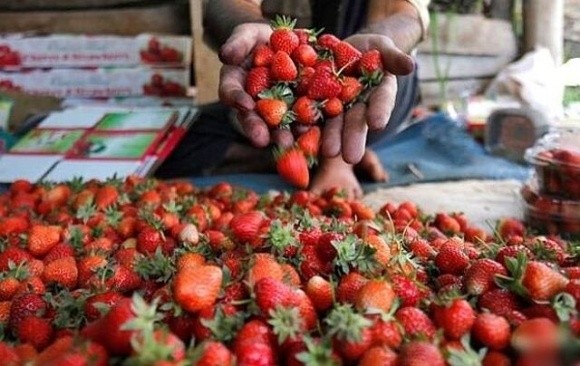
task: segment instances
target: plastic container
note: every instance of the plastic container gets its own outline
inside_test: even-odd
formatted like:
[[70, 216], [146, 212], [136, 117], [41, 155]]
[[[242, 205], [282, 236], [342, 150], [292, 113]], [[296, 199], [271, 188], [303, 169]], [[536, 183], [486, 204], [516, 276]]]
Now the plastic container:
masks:
[[576, 236], [580, 236], [580, 201], [576, 200], [569, 200], [543, 194], [538, 190], [536, 182], [532, 181], [522, 187], [521, 192], [524, 202], [524, 213], [526, 221], [529, 226], [544, 233]]
[[534, 166], [536, 173], [540, 193], [568, 199], [580, 200], [580, 128], [559, 128], [549, 133], [543, 138], [533, 147], [527, 150], [525, 156], [526, 160]]

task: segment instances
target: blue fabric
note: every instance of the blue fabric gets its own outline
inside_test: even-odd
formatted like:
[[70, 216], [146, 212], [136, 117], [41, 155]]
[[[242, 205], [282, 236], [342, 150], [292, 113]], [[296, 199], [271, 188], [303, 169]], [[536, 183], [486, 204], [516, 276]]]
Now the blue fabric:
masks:
[[[441, 115], [434, 115], [371, 147], [378, 155], [389, 174], [390, 178], [389, 183], [363, 183], [363, 187], [367, 192], [383, 187], [405, 185], [413, 183], [470, 179], [509, 179], [526, 180], [530, 175], [531, 171], [529, 167], [523, 166], [490, 154], [453, 120]], [[290, 186], [285, 184], [277, 175], [251, 174], [192, 178], [193, 182], [199, 186], [207, 186], [223, 181], [253, 189], [259, 192], [264, 192], [271, 189], [284, 190], [291, 190]], [[413, 165], [420, 173], [421, 179], [411, 172], [408, 165]]]

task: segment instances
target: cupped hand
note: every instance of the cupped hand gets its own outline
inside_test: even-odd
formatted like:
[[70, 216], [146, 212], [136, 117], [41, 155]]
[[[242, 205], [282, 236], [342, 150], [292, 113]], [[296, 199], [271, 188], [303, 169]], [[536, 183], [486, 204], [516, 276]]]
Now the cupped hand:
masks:
[[253, 50], [257, 45], [267, 43], [272, 32], [271, 27], [264, 23], [246, 23], [236, 27], [231, 36], [221, 48], [220, 53], [220, 59], [224, 64], [220, 70], [219, 97], [223, 103], [238, 110], [238, 119], [244, 132], [250, 141], [257, 147], [264, 147], [273, 142], [286, 146], [292, 143], [292, 133], [286, 130], [274, 133], [270, 133], [267, 125], [254, 110], [255, 103], [251, 96], [246, 92], [244, 86], [247, 73], [251, 65], [251, 55]]
[[347, 163], [354, 164], [358, 163], [364, 155], [368, 130], [374, 131], [384, 129], [388, 122], [395, 105], [397, 89], [396, 75], [408, 75], [414, 70], [414, 62], [412, 58], [400, 50], [388, 36], [374, 34], [356, 34], [344, 40], [362, 52], [374, 49], [380, 50], [385, 73], [382, 82], [373, 89], [365, 103], [361, 102], [355, 104], [343, 114], [328, 120], [325, 125], [322, 137], [321, 153], [327, 157], [334, 157], [340, 154]]

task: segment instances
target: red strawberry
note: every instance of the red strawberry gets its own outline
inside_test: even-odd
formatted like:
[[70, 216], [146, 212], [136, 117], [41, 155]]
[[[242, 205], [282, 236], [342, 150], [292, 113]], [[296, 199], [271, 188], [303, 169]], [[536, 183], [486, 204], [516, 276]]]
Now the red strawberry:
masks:
[[482, 366], [510, 366], [513, 364], [512, 363], [509, 357], [505, 354], [501, 352], [493, 351], [488, 351], [485, 355], [482, 361]]
[[520, 220], [513, 218], [506, 218], [499, 221], [496, 228], [496, 232], [499, 234], [502, 239], [507, 240], [512, 237], [523, 237], [525, 233], [525, 228], [523, 224]]
[[403, 328], [394, 320], [383, 320], [379, 318], [374, 323], [371, 327], [373, 334], [373, 344], [381, 346], [387, 346], [394, 349], [398, 348], [402, 342], [403, 338], [401, 333]]
[[342, 86], [341, 91], [339, 95], [340, 100], [345, 104], [352, 102], [358, 97], [363, 89], [363, 85], [358, 79], [354, 77], [347, 76], [342, 79]]
[[464, 287], [469, 294], [476, 295], [480, 295], [496, 287], [495, 282], [495, 275], [508, 275], [506, 270], [500, 263], [486, 258], [475, 261], [471, 265], [466, 271], [463, 279]]
[[263, 278], [269, 277], [276, 280], [283, 281], [284, 277], [284, 272], [281, 266], [273, 255], [269, 253], [258, 253], [253, 256], [252, 261], [252, 265], [248, 271], [246, 277], [246, 281], [250, 287], [254, 286], [256, 282]]
[[17, 235], [23, 233], [28, 227], [28, 220], [22, 217], [14, 216], [10, 216], [12, 217], [7, 217], [0, 219], [0, 236]]
[[359, 291], [369, 280], [358, 272], [350, 272], [341, 278], [339, 284], [337, 288], [337, 300], [342, 303], [349, 303], [354, 304], [356, 300], [357, 295]]
[[438, 213], [435, 218], [434, 225], [440, 230], [445, 233], [449, 235], [458, 234], [461, 229], [459, 222], [454, 218], [445, 213]]
[[340, 39], [335, 36], [331, 34], [323, 34], [318, 38], [317, 42], [320, 47], [325, 48], [329, 50], [333, 50], [336, 45], [340, 42]]
[[296, 87], [296, 94], [299, 95], [303, 95], [307, 94], [308, 86], [311, 79], [315, 72], [315, 69], [312, 67], [302, 67], [299, 73], [298, 83]]
[[98, 319], [102, 317], [104, 308], [100, 307], [103, 305], [110, 308], [117, 304], [118, 302], [124, 298], [120, 293], [113, 291], [108, 291], [103, 293], [102, 293], [91, 296], [87, 298], [84, 307], [85, 315], [88, 321], [91, 322]]
[[286, 102], [282, 100], [278, 99], [272, 99], [268, 98], [266, 99], [261, 99], [256, 102], [256, 111], [268, 126], [272, 128], [288, 124], [288, 116], [286, 112], [288, 111], [288, 106]]
[[270, 73], [272, 80], [277, 81], [294, 81], [298, 75], [298, 71], [296, 66], [290, 56], [286, 53], [282, 51], [278, 51], [273, 55], [270, 67]]
[[24, 319], [30, 316], [38, 317], [44, 315], [47, 305], [46, 303], [40, 295], [32, 293], [24, 293], [17, 296], [12, 300], [10, 311], [9, 325], [13, 332], [17, 332], [20, 322]]
[[70, 244], [61, 242], [54, 246], [47, 254], [43, 259], [44, 264], [47, 264], [55, 260], [60, 259], [66, 257], [74, 257], [75, 253], [74, 248]]
[[299, 148], [289, 148], [280, 153], [276, 161], [276, 168], [279, 175], [288, 183], [296, 187], [304, 189], [308, 187], [310, 178], [309, 176], [308, 163], [305, 155]]
[[49, 345], [52, 340], [53, 334], [53, 328], [49, 320], [34, 316], [28, 316], [19, 323], [17, 329], [18, 338], [21, 343], [31, 343], [37, 351], [41, 351]]
[[424, 336], [431, 340], [434, 336], [436, 330], [435, 326], [429, 317], [420, 309], [413, 307], [402, 307], [395, 314], [396, 318], [403, 327], [407, 336], [412, 337], [417, 337]]
[[334, 60], [338, 69], [343, 70], [344, 74], [353, 74], [358, 68], [358, 62], [362, 55], [360, 51], [350, 44], [346, 42], [342, 41], [337, 44], [333, 47]]
[[312, 99], [321, 101], [327, 99], [338, 97], [342, 90], [342, 86], [337, 77], [329, 67], [322, 65], [315, 67], [315, 71], [308, 82], [307, 95]]
[[487, 310], [498, 315], [505, 316], [514, 310], [520, 309], [521, 307], [518, 297], [513, 293], [504, 289], [493, 289], [481, 295], [478, 300], [478, 307], [482, 310]]
[[276, 365], [276, 356], [274, 351], [273, 344], [265, 343], [257, 343], [248, 340], [240, 343], [235, 353], [237, 365], [255, 365], [272, 366]]
[[527, 264], [522, 280], [522, 284], [526, 289], [531, 299], [538, 301], [550, 301], [554, 296], [565, 288], [569, 281], [567, 278], [542, 262], [532, 261]]
[[507, 266], [506, 258], [517, 258], [518, 253], [522, 253], [529, 259], [534, 258], [529, 248], [525, 246], [521, 245], [509, 245], [511, 246], [506, 246], [499, 249], [496, 255], [495, 260], [504, 266]]
[[94, 202], [97, 208], [98, 209], [103, 210], [111, 205], [115, 204], [119, 198], [119, 194], [118, 189], [110, 185], [106, 185], [97, 190], [94, 197]]
[[119, 264], [113, 266], [111, 276], [106, 279], [104, 286], [107, 290], [118, 291], [116, 292], [127, 293], [133, 291], [139, 288], [143, 283], [140, 276], [133, 270], [129, 268]]
[[550, 320], [546, 318], [536, 318], [534, 319], [526, 320], [514, 330], [511, 336], [511, 346], [518, 351], [522, 353], [537, 352], [539, 353], [549, 351], [553, 351], [557, 349], [559, 344], [559, 337], [558, 326]]
[[75, 258], [69, 256], [52, 261], [46, 265], [42, 274], [43, 281], [48, 284], [55, 283], [67, 288], [71, 290], [77, 287], [78, 270]]
[[388, 313], [390, 310], [396, 296], [390, 283], [384, 280], [373, 279], [365, 283], [358, 292], [356, 299], [356, 307], [362, 311], [375, 311], [379, 310]]
[[318, 317], [313, 303], [306, 293], [300, 289], [295, 289], [293, 296], [295, 299], [299, 313], [299, 317], [302, 321], [302, 329], [309, 331], [315, 329], [318, 324]]
[[320, 311], [324, 311], [329, 309], [332, 305], [334, 300], [334, 290], [331, 283], [325, 279], [317, 275], [310, 278], [307, 283], [305, 289], [307, 294], [310, 298], [316, 310]]
[[315, 157], [318, 155], [320, 144], [321, 132], [320, 127], [316, 126], [311, 126], [309, 130], [301, 135], [297, 139], [297, 145], [303, 152], [307, 157]]
[[270, 88], [272, 82], [270, 75], [270, 68], [263, 66], [252, 68], [248, 73], [246, 79], [245, 89], [248, 94], [254, 98], [255, 98], [262, 92]]
[[230, 228], [232, 231], [233, 237], [241, 243], [249, 242], [253, 240], [257, 236], [262, 225], [265, 219], [263, 213], [256, 211], [251, 211], [246, 213], [235, 215], [232, 219], [230, 223]]
[[290, 55], [299, 44], [299, 38], [293, 31], [296, 21], [284, 16], [277, 16], [275, 20], [272, 23], [273, 32], [270, 37], [270, 45], [275, 52], [280, 51]]
[[292, 107], [292, 111], [294, 112], [296, 121], [300, 123], [308, 125], [315, 124], [320, 117], [320, 112], [315, 101], [311, 99], [306, 96], [300, 96], [294, 103]]
[[422, 366], [426, 365], [435, 366], [444, 366], [446, 363], [439, 349], [433, 344], [423, 341], [413, 341], [402, 346], [397, 359], [397, 366]]
[[382, 57], [379, 51], [375, 49], [376, 50], [370, 50], [363, 53], [359, 61], [359, 66], [362, 74], [371, 74], [376, 71], [382, 71], [383, 69]]
[[231, 352], [223, 343], [214, 341], [210, 341], [202, 343], [199, 347], [202, 351], [199, 357], [194, 360], [194, 364], [198, 366], [215, 366], [219, 365], [228, 366], [232, 366], [234, 363], [234, 358]]
[[451, 241], [441, 246], [441, 248], [439, 252], [435, 258], [435, 264], [443, 274], [449, 273], [450, 274], [461, 275], [468, 265], [470, 261], [469, 258], [460, 247]]
[[[361, 357], [372, 345], [372, 332], [370, 327], [372, 323], [371, 321], [355, 311], [350, 305], [336, 305], [324, 320], [329, 327], [328, 331], [333, 337], [335, 349], [340, 352], [345, 359], [351, 361], [355, 361]], [[345, 323], [350, 325], [344, 328]]]
[[409, 306], [417, 306], [419, 302], [423, 297], [423, 292], [418, 288], [417, 282], [405, 276], [396, 274], [392, 277], [393, 287], [395, 293], [400, 300], [402, 307]]
[[265, 277], [256, 282], [253, 288], [255, 295], [257, 305], [260, 310], [262, 315], [267, 317], [270, 311], [278, 307], [292, 307], [298, 305], [298, 299], [294, 294], [294, 290], [283, 282], [269, 277]]
[[298, 64], [304, 66], [313, 66], [316, 64], [318, 57], [316, 50], [311, 46], [307, 44], [301, 44], [292, 52], [291, 56], [294, 61]]
[[438, 326], [442, 328], [447, 339], [458, 340], [465, 334], [469, 332], [475, 320], [475, 312], [469, 303], [463, 299], [454, 299], [449, 305], [435, 306], [434, 311], [434, 318]]
[[23, 364], [21, 358], [12, 346], [4, 342], [0, 342], [0, 358], [5, 365], [12, 366]]
[[323, 112], [326, 117], [329, 118], [335, 117], [339, 115], [343, 112], [344, 108], [343, 103], [340, 98], [336, 97], [334, 97], [329, 99], [324, 102], [323, 107]]
[[60, 227], [54, 226], [35, 225], [30, 228], [28, 239], [28, 249], [33, 256], [37, 257], [41, 257], [45, 255], [60, 241], [61, 231]]
[[157, 249], [161, 247], [163, 240], [162, 235], [160, 231], [148, 225], [140, 231], [137, 237], [137, 243], [136, 248], [140, 253], [145, 254], [151, 255], [155, 253]]
[[262, 44], [255, 47], [253, 54], [253, 67], [260, 67], [269, 66], [273, 57], [274, 53], [268, 45]]
[[358, 362], [358, 366], [373, 366], [377, 365], [388, 366], [395, 366], [396, 364], [397, 354], [391, 349], [387, 347], [376, 346], [367, 350]]
[[12, 262], [16, 266], [20, 265], [21, 263], [29, 261], [33, 258], [30, 253], [25, 250], [15, 246], [10, 246], [0, 253], [0, 271], [9, 271], [9, 263]]
[[174, 299], [185, 311], [196, 312], [215, 303], [220, 292], [221, 288], [223, 275], [221, 268], [213, 265], [201, 265], [196, 267], [187, 267], [176, 273], [173, 283], [173, 293]]

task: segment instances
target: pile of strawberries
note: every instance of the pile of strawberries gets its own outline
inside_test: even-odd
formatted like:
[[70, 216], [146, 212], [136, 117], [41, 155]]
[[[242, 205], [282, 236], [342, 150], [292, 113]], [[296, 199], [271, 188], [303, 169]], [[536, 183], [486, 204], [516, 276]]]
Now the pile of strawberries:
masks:
[[338, 116], [355, 103], [366, 98], [371, 88], [379, 84], [384, 76], [381, 54], [378, 50], [371, 50], [363, 53], [351, 45], [330, 34], [323, 34], [318, 37], [318, 32], [306, 29], [294, 29], [295, 21], [285, 17], [278, 17], [272, 24], [273, 31], [268, 44], [258, 45], [252, 53], [252, 67], [247, 73], [245, 89], [256, 101], [256, 111], [271, 129], [291, 128], [297, 138], [296, 146], [277, 152], [277, 169], [281, 177], [294, 186], [305, 189], [309, 182], [309, 166], [316, 162], [320, 141], [320, 126], [324, 120]]
[[346, 200], [334, 189], [320, 196], [301, 191], [263, 195], [224, 183], [202, 190], [187, 182], [167, 182], [132, 178], [36, 185], [17, 180], [0, 198], [0, 358], [2, 365], [286, 365], [542, 365], [566, 365], [579, 360], [580, 249], [577, 242], [530, 234], [520, 222], [511, 218], [500, 221], [492, 235], [471, 224], [462, 213], [425, 215], [411, 202], [385, 204], [376, 211], [359, 201]]

